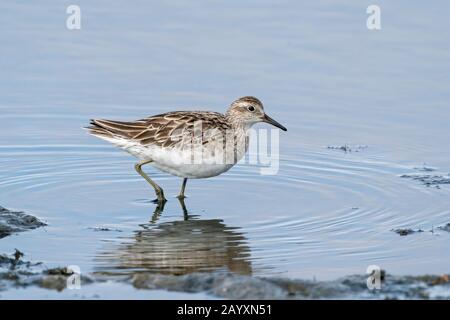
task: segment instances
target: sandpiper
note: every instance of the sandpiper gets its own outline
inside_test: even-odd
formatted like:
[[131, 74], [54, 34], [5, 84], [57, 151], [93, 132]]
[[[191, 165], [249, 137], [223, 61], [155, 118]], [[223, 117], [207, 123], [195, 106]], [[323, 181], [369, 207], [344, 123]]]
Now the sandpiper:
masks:
[[[110, 142], [136, 157], [138, 161], [135, 166], [135, 170], [155, 189], [158, 203], [165, 203], [164, 190], [159, 186], [142, 171], [143, 164], [150, 164], [162, 171], [183, 178], [182, 186], [178, 198], [183, 200], [187, 180], [217, 176], [225, 172], [235, 165], [245, 154], [248, 148], [249, 129], [257, 122], [266, 122], [286, 131], [285, 127], [265, 114], [263, 104], [256, 97], [246, 96], [234, 101], [225, 114], [205, 111], [177, 111], [151, 116], [140, 120], [128, 122], [99, 119], [92, 119], [91, 124], [88, 128], [91, 134]], [[196, 150], [201, 149], [201, 157], [196, 157]], [[232, 156], [225, 150], [231, 145]]]

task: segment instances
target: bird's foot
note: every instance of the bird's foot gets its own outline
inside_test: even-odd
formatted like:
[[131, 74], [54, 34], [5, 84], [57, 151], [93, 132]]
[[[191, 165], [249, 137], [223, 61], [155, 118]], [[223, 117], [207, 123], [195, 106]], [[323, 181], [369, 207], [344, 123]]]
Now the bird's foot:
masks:
[[152, 200], [149, 202], [157, 204], [162, 203], [166, 203], [167, 201], [167, 199], [163, 198], [157, 198]]
[[166, 197], [165, 199], [164, 193], [162, 189], [156, 189], [156, 193], [157, 199], [155, 199], [152, 201], [153, 203], [162, 204], [160, 203], [165, 204], [167, 201]]

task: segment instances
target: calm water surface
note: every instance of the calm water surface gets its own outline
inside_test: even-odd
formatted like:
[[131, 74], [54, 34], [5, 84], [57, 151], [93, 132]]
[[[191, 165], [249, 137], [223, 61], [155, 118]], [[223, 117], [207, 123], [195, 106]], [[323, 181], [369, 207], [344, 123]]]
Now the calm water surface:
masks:
[[[447, 176], [450, 171], [450, 63], [450, 30], [445, 22], [450, 5], [443, 0], [432, 6], [406, 1], [377, 1], [382, 9], [382, 30], [370, 33], [365, 26], [367, 1], [347, 1], [343, 5], [332, 1], [288, 2], [252, 1], [236, 6], [226, 1], [185, 3], [179, 0], [161, 4], [138, 1], [132, 6], [126, 2], [78, 1], [82, 9], [82, 31], [69, 31], [65, 27], [67, 1], [42, 1], [34, 7], [15, 1], [1, 4], [0, 61], [0, 205], [34, 215], [48, 222], [47, 227], [0, 240], [0, 253], [10, 253], [17, 247], [29, 258], [50, 266], [79, 265], [83, 272], [122, 274], [147, 271], [170, 274], [220, 270], [260, 276], [330, 279], [354, 273], [364, 273], [368, 265], [375, 264], [394, 274], [444, 273], [450, 269], [450, 260], [444, 253], [449, 249], [450, 234], [436, 228], [450, 222], [450, 184], [426, 186], [420, 181], [399, 177], [404, 174]], [[149, 174], [164, 188], [169, 200], [162, 213], [155, 212], [154, 192], [134, 171], [134, 158], [81, 130], [92, 117], [130, 120], [178, 109], [225, 110], [231, 101], [242, 95], [255, 95], [265, 103], [266, 111], [289, 129], [280, 133], [280, 170], [276, 176], [260, 176], [258, 166], [243, 163], [217, 178], [188, 181], [185, 209], [175, 197], [182, 181], [148, 167]], [[390, 230], [403, 227], [426, 230], [403, 238]], [[326, 148], [349, 144], [353, 152]], [[436, 171], [423, 171], [424, 164]]]

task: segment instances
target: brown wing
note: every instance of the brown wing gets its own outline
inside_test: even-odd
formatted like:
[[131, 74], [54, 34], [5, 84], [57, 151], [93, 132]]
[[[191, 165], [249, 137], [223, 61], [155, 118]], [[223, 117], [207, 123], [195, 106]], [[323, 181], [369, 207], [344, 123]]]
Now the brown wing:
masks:
[[212, 112], [189, 112], [179, 111], [162, 114], [131, 122], [127, 122], [108, 120], [91, 120], [90, 132], [95, 135], [117, 137], [134, 140], [145, 146], [152, 145], [156, 145], [166, 147], [171, 147], [183, 140], [183, 141], [195, 139], [198, 135], [196, 130], [201, 130], [203, 144], [213, 140], [218, 133], [222, 134], [230, 127], [223, 114]]

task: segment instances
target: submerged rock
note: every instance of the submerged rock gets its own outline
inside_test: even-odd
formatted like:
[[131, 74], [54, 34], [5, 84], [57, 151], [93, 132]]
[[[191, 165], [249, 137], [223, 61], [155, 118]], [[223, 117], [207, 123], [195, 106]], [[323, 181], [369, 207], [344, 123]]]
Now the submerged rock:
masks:
[[35, 217], [21, 212], [16, 212], [8, 210], [0, 206], [0, 239], [16, 232], [20, 232], [38, 228], [39, 227], [47, 225]]

